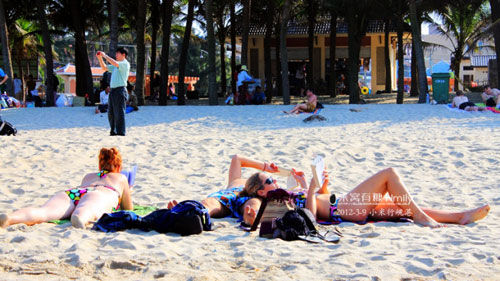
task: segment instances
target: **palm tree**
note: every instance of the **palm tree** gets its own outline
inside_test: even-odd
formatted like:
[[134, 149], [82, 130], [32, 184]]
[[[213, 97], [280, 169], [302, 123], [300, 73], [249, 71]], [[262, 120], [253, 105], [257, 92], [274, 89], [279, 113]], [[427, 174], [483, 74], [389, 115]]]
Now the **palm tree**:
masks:
[[145, 71], [145, 43], [144, 36], [145, 32], [146, 12], [146, 0], [137, 0], [137, 23], [136, 28], [137, 52], [137, 56], [136, 83], [135, 92], [137, 96], [139, 105], [144, 105], [144, 93]]
[[108, 16], [110, 28], [110, 34], [109, 53], [108, 55], [114, 58], [115, 57], [115, 53], [118, 46], [118, 0], [107, 0], [108, 10]]
[[490, 27], [490, 11], [483, 6], [483, 0], [456, 0], [447, 5], [441, 15], [444, 24], [433, 23], [439, 32], [448, 38], [452, 45], [452, 49], [448, 48], [452, 53], [451, 68], [455, 74], [455, 89], [458, 89], [458, 85], [460, 78], [460, 65], [465, 55], [474, 51], [480, 40], [487, 39], [491, 36], [487, 29]]
[[417, 12], [417, 4], [421, 4], [419, 0], [410, 0], [409, 4], [410, 8], [410, 15], [412, 34], [413, 42], [413, 46], [415, 49], [415, 56], [417, 64], [418, 74], [419, 88], [419, 98], [418, 103], [425, 103], [428, 89], [427, 84], [427, 78], [425, 68], [425, 64], [423, 51], [422, 46], [420, 21], [419, 20], [419, 15]]
[[351, 3], [349, 9], [347, 9], [346, 14], [348, 29], [348, 49], [347, 72], [347, 87], [349, 94], [349, 103], [360, 103], [360, 91], [358, 81], [360, 49], [361, 49], [361, 38], [365, 35], [369, 17], [369, 13], [372, 7], [372, 2], [368, 0], [364, 0]]
[[169, 74], [168, 69], [168, 65], [170, 42], [171, 28], [173, 9], [173, 4], [174, 0], [164, 0], [162, 4], [162, 30], [163, 36], [162, 40], [161, 61], [161, 83], [159, 99], [159, 105], [167, 105], [167, 99], [168, 77]]
[[495, 45], [495, 49], [497, 60], [496, 58], [497, 70], [496, 76], [497, 78], [497, 84], [494, 86], [498, 87], [499, 83], [498, 82], [500, 78], [500, 26], [498, 23], [500, 19], [500, 1], [498, 0], [490, 0], [491, 16], [491, 22], [496, 25], [495, 26], [493, 30], [493, 34]]
[[243, 15], [242, 26], [242, 39], [241, 64], [243, 65], [247, 65], [248, 61], [248, 42], [249, 32], [250, 18], [251, 4], [251, 0], [242, 0], [243, 10], [242, 17]]
[[46, 106], [53, 106], [55, 101], [54, 93], [58, 90], [55, 87], [53, 77], [54, 77], [53, 70], [52, 42], [51, 39], [48, 26], [47, 19], [45, 12], [46, 6], [46, 0], [37, 0], [37, 10], [40, 26], [41, 24], [43, 42], [45, 58], [46, 70], [45, 74], [47, 87], [46, 94]]
[[[214, 22], [215, 19], [215, 25], [217, 28], [216, 34], [218, 38], [219, 42], [220, 52], [219, 51], [220, 59], [220, 83], [221, 93], [225, 97], [227, 86], [226, 63], [225, 52], [226, 54], [225, 41], [227, 35], [228, 27], [226, 24], [226, 12], [227, 4], [223, 1], [217, 1], [215, 3], [215, 7], [214, 18], [210, 21]], [[208, 9], [208, 2], [205, 2], [206, 9]], [[213, 1], [211, 1], [212, 9], [214, 5]], [[207, 33], [209, 27], [207, 26]], [[209, 42], [209, 49], [211, 46]], [[208, 16], [208, 10], [207, 13], [207, 18]], [[208, 25], [208, 19], [207, 20], [207, 24]], [[209, 75], [211, 73], [209, 70]], [[209, 85], [210, 87], [210, 80]]]
[[178, 98], [177, 103], [179, 105], [185, 105], [185, 93], [186, 91], [184, 82], [186, 66], [188, 57], [189, 44], [191, 36], [191, 30], [194, 17], [194, 7], [196, 3], [196, 0], [188, 0], [188, 11], [186, 19], [186, 23], [181, 52], [179, 60], [178, 90], [177, 93]]
[[318, 10], [317, 4], [316, 0], [307, 0], [307, 9], [306, 7], [307, 12], [308, 32], [308, 54], [309, 62], [307, 65], [307, 71], [306, 69], [307, 77], [307, 88], [314, 88], [314, 35], [316, 22], [316, 18]]
[[328, 83], [328, 91], [331, 97], [336, 97], [336, 88], [337, 76], [335, 67], [336, 57], [336, 47], [337, 27], [337, 23], [340, 13], [343, 9], [342, 5], [342, 1], [336, 0], [330, 1], [325, 1], [322, 6], [327, 10], [330, 17], [330, 32], [329, 36], [330, 44], [330, 53], [329, 51], [330, 59], [330, 71], [329, 75], [330, 77]]
[[[208, 86], [209, 104], [212, 105], [217, 105], [218, 101], [216, 89], [216, 58], [215, 41], [214, 25], [213, 16], [214, 16], [213, 9], [213, 5], [212, 0], [205, 0], [206, 16], [207, 41], [208, 45], [208, 64], [209, 88]], [[225, 70], [224, 56], [222, 54], [221, 60], [221, 64], [224, 65], [224, 70]], [[224, 53], [224, 42], [221, 42], [221, 53]], [[221, 75], [221, 81], [224, 80], [225, 84], [225, 77], [222, 79]], [[225, 76], [225, 75], [225, 71], [224, 73], [220, 74]], [[224, 25], [222, 22], [220, 25]], [[225, 88], [225, 85], [222, 86]]]
[[231, 48], [231, 89], [232, 93], [236, 93], [236, 81], [235, 76], [236, 78], [236, 21], [235, 4], [235, 0], [230, 0], [230, 26]]
[[159, 0], [150, 0], [151, 18], [150, 16], [151, 24], [151, 51], [150, 72], [149, 70], [150, 76], [150, 92], [152, 96], [154, 92], [152, 80], [154, 78], [154, 74], [156, 69], [157, 39], [159, 24], [159, 14], [160, 4]]
[[271, 48], [273, 29], [275, 20], [274, 16], [275, 12], [275, 0], [268, 0], [266, 7], [266, 15], [267, 13], [266, 22], [266, 29], [264, 41], [264, 54], [265, 66], [266, 98], [266, 102], [269, 103], [272, 101], [273, 88], [272, 79]]
[[8, 31], [7, 29], [5, 9], [4, 10], [3, 0], [0, 0], [0, 34], [2, 46], [2, 51], [4, 63], [5, 71], [6, 69], [6, 74], [9, 78], [7, 81], [7, 91], [9, 94], [13, 94], [13, 76], [12, 63], [10, 51], [9, 46]]
[[[389, 37], [390, 21], [388, 16], [384, 20], [384, 51], [385, 73], [385, 92], [389, 93], [392, 92], [391, 67], [389, 53]], [[399, 40], [398, 43], [399, 45]]]
[[280, 57], [281, 63], [281, 73], [283, 101], [285, 105], [290, 104], [290, 93], [289, 89], [288, 68], [288, 58], [287, 53], [286, 40], [288, 29], [288, 23], [290, 16], [291, 8], [291, 4], [292, 6], [291, 0], [284, 0], [284, 2], [281, 14], [280, 23], [280, 49], [281, 59]]

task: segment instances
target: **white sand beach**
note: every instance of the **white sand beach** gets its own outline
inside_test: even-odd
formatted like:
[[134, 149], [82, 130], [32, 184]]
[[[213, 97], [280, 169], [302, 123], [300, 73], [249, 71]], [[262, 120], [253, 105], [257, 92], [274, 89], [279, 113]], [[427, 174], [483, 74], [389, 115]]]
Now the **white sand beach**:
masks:
[[[247, 233], [239, 229], [235, 218], [214, 219], [216, 230], [186, 237], [153, 232], [129, 231], [110, 234], [73, 228], [70, 223], [59, 225], [47, 223], [34, 226], [16, 225], [0, 230], [0, 280], [154, 280], [438, 280], [500, 280], [500, 180], [500, 115], [489, 112], [456, 112], [439, 105], [421, 105], [369, 104], [364, 105], [329, 105], [320, 113], [329, 120], [304, 124], [305, 115], [291, 116], [281, 113], [292, 106], [170, 106], [164, 107], [148, 106], [126, 116], [127, 137], [110, 137], [107, 115], [95, 114], [93, 107], [12, 109], [0, 111], [2, 118], [15, 125], [18, 130], [17, 137], [1, 137], [0, 213], [31, 205], [41, 205], [55, 192], [79, 185], [84, 173], [97, 171], [97, 155], [100, 148], [115, 146], [122, 152], [125, 168], [136, 164], [139, 169], [133, 193], [134, 204], [164, 207], [168, 200], [198, 199], [225, 187], [231, 155], [238, 154], [305, 171], [309, 179], [311, 158], [317, 153], [324, 155], [331, 177], [330, 191], [340, 195], [347, 192], [376, 171], [391, 166], [398, 170], [415, 200], [422, 206], [439, 209], [462, 210], [490, 204], [492, 210], [485, 219], [465, 226], [453, 225], [433, 230], [410, 223], [373, 223], [362, 225], [343, 223], [338, 226], [344, 235], [339, 244], [311, 244], [301, 241], [290, 242], [261, 238], [255, 233]], [[255, 170], [246, 169], [245, 176], [251, 175]], [[284, 186], [287, 179], [282, 178], [278, 181]], [[322, 231], [334, 226], [322, 226]], [[355, 113], [348, 109], [361, 109]]]

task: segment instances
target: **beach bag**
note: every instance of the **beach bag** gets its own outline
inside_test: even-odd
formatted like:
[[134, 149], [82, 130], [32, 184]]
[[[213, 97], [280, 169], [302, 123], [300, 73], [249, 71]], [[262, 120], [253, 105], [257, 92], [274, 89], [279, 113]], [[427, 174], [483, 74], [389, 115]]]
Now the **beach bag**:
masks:
[[335, 232], [331, 233], [334, 235], [326, 235], [330, 232], [328, 232], [323, 235], [318, 232], [314, 215], [307, 209], [303, 208], [297, 208], [296, 210], [288, 211], [282, 218], [277, 218], [274, 222], [275, 227], [273, 233], [273, 238], [277, 238], [279, 237], [286, 241], [301, 240], [313, 243], [321, 243], [322, 241], [334, 243], [339, 243], [341, 234], [336, 227]]
[[142, 219], [142, 229], [153, 230], [162, 233], [174, 232], [183, 235], [200, 234], [203, 230], [208, 231], [212, 230], [212, 222], [208, 210], [200, 202], [192, 200], [187, 200], [179, 203], [171, 209], [161, 209], [153, 212], [143, 218]]
[[17, 133], [17, 131], [15, 127], [10, 123], [6, 121], [2, 121], [0, 117], [0, 135], [8, 135], [6, 136], [14, 135], [14, 137]]
[[296, 196], [295, 194], [283, 189], [274, 189], [276, 190], [269, 191], [266, 196], [262, 201], [261, 205], [254, 221], [254, 222], [250, 228], [243, 226], [241, 227], [247, 231], [254, 231], [260, 226], [259, 232], [259, 236], [263, 237], [272, 238], [273, 234], [273, 221], [277, 218], [281, 217], [287, 212], [295, 208], [294, 199]]

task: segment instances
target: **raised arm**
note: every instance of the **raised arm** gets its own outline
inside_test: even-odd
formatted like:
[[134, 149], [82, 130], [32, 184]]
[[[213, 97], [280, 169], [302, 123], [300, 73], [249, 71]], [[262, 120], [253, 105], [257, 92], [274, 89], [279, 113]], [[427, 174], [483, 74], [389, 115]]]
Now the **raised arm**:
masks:
[[102, 71], [108, 71], [108, 67], [107, 66], [104, 62], [101, 54], [98, 51], [98, 54], [96, 55], [98, 59], [99, 64], [101, 68], [102, 69], [104, 70]]
[[279, 168], [273, 163], [267, 163], [249, 159], [235, 154], [232, 158], [231, 164], [229, 170], [229, 176], [228, 185], [230, 185], [234, 180], [241, 179], [242, 175], [241, 170], [242, 167], [248, 167], [264, 171], [266, 172], [275, 173], [279, 171]]

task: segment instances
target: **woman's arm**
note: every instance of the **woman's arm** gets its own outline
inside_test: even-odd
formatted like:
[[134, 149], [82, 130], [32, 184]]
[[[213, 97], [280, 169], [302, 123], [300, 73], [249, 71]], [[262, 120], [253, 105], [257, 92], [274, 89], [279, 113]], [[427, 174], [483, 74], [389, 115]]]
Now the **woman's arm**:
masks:
[[292, 174], [298, 183], [300, 184], [303, 189], [308, 189], [306, 203], [306, 208], [310, 210], [312, 214], [316, 217], [317, 210], [316, 201], [316, 196], [315, 192], [316, 186], [314, 179], [312, 177], [309, 187], [307, 185], [305, 175], [303, 172], [298, 172], [293, 169]]
[[133, 210], [134, 208], [131, 193], [130, 187], [127, 180], [125, 179], [123, 180], [125, 181], [123, 184], [124, 188], [123, 189], [122, 198], [121, 202], [120, 207], [122, 210]]
[[257, 198], [252, 198], [247, 201], [243, 206], [244, 211], [243, 214], [243, 220], [246, 224], [251, 226], [254, 222], [261, 205], [261, 200]]
[[228, 185], [231, 185], [232, 182], [237, 179], [241, 179], [242, 175], [241, 170], [242, 167], [248, 167], [258, 169], [266, 172], [275, 173], [279, 171], [279, 168], [273, 163], [268, 163], [252, 160], [235, 154], [232, 158], [231, 164], [229, 170], [229, 176]]

